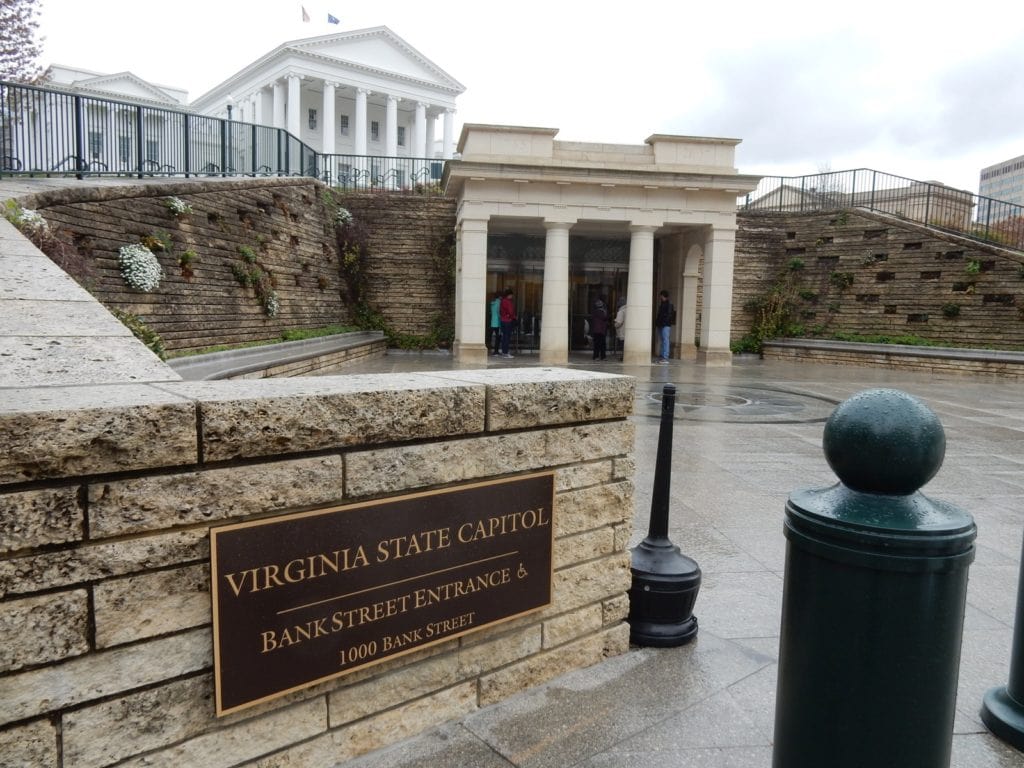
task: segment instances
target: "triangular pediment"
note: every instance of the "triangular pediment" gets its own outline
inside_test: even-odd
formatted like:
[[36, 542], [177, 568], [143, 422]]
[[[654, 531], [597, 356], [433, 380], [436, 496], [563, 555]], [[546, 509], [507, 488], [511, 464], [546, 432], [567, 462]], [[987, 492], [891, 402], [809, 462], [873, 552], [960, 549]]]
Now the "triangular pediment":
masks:
[[169, 104], [178, 105], [180, 104], [165, 92], [130, 72], [123, 72], [115, 74], [84, 78], [76, 80], [72, 85], [77, 88], [94, 92], [102, 92], [127, 97], [157, 101]]
[[406, 78], [422, 81], [461, 92], [465, 89], [460, 83], [386, 27], [368, 29], [294, 41], [284, 44], [281, 49], [300, 52]]

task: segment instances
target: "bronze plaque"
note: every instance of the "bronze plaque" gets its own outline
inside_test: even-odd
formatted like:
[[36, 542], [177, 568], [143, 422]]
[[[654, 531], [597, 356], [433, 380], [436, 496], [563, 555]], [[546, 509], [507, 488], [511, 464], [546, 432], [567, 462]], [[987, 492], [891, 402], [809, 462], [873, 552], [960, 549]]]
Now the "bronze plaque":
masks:
[[217, 715], [222, 715], [324, 680], [542, 608], [551, 604], [554, 476], [551, 472], [211, 528], [211, 566]]

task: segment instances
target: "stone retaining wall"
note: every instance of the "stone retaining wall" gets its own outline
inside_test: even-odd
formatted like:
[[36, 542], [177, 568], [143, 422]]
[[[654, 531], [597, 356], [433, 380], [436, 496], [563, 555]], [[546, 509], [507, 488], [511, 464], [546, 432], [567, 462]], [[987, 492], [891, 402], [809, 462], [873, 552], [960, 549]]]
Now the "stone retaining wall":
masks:
[[[629, 527], [633, 508], [633, 382], [626, 377], [552, 369], [517, 369], [423, 374], [216, 382], [178, 382], [7, 389], [0, 406], [0, 656], [0, 764], [52, 768], [97, 768], [101, 766], [330, 766], [477, 709], [566, 672], [628, 649]], [[547, 469], [556, 471], [554, 601], [552, 607], [218, 719], [214, 716], [208, 526]]]
[[764, 297], [780, 277], [789, 283], [796, 308], [796, 321], [809, 331], [918, 336], [940, 343], [964, 346], [1024, 348], [1024, 255], [890, 217], [858, 210], [802, 214], [739, 213], [733, 293], [733, 341], [749, 333], [755, 320], [750, 303]]
[[1003, 352], [994, 350], [918, 347], [903, 345], [863, 344], [813, 340], [788, 339], [764, 343], [763, 358], [799, 362], [835, 364], [918, 371], [941, 374], [984, 374], [1008, 378], [1024, 378], [1024, 353]]

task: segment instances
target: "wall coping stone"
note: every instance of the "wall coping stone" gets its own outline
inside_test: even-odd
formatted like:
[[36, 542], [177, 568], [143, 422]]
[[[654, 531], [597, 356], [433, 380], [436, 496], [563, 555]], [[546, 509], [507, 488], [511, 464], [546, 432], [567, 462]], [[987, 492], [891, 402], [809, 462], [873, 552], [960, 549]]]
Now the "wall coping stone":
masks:
[[957, 360], [968, 362], [993, 362], [1011, 365], [1024, 365], [1024, 352], [1005, 350], [996, 350], [969, 348], [940, 347], [819, 340], [793, 339], [775, 339], [764, 343], [765, 348], [800, 349], [819, 351], [829, 351], [875, 355]]
[[185, 381], [200, 381], [230, 378], [291, 363], [299, 362], [330, 353], [358, 348], [384, 340], [383, 331], [359, 331], [312, 339], [284, 342], [175, 358], [166, 362]]

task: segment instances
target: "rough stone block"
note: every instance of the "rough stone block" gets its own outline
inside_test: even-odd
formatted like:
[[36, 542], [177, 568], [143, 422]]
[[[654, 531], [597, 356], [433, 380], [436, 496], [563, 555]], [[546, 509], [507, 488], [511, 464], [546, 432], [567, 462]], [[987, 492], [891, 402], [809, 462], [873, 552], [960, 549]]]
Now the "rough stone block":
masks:
[[624, 457], [617, 457], [613, 459], [612, 480], [627, 480], [632, 481], [635, 475], [635, 457], [631, 455]]
[[629, 614], [630, 602], [628, 595], [621, 595], [604, 601], [602, 605], [603, 611], [603, 625], [608, 626], [617, 624], [625, 620]]
[[84, 544], [72, 549], [0, 560], [0, 595], [25, 594], [173, 565], [209, 559], [208, 531], [203, 528], [97, 544]]
[[562, 492], [582, 488], [607, 482], [612, 479], [612, 472], [613, 461], [599, 461], [560, 468], [556, 474], [556, 492]]
[[496, 468], [503, 472], [525, 471], [571, 464], [632, 452], [634, 431], [629, 422], [612, 422], [501, 435], [366, 451], [355, 451], [345, 455], [346, 495], [350, 498], [396, 492], [416, 488], [495, 476]]
[[631, 585], [630, 558], [628, 553], [616, 553], [607, 557], [592, 561], [556, 572], [554, 580], [554, 603], [542, 612], [542, 617], [547, 618], [626, 593]]
[[336, 766], [341, 758], [339, 749], [335, 744], [332, 735], [328, 732], [314, 739], [292, 747], [284, 749], [271, 755], [239, 765], [238, 768], [311, 768], [315, 766]]
[[96, 644], [99, 649], [211, 623], [209, 565], [197, 564], [181, 568], [104, 581], [94, 587], [94, 605]]
[[214, 713], [212, 681], [209, 675], [202, 675], [123, 697], [67, 713], [62, 718], [63, 726], [62, 737], [65, 768], [97, 768], [115, 763], [130, 756], [162, 747], [195, 735], [210, 727], [215, 720]]
[[590, 531], [557, 539], [554, 544], [554, 551], [553, 555], [554, 567], [557, 570], [582, 562], [607, 555], [615, 551], [614, 542], [614, 530], [608, 527]]
[[173, 393], [200, 400], [204, 457], [211, 461], [254, 456], [474, 433], [483, 431], [485, 390], [483, 386], [447, 381], [421, 374], [385, 375], [350, 375], [352, 376], [183, 383], [164, 386]]
[[184, 399], [147, 385], [127, 385], [76, 387], [23, 388], [7, 390], [0, 404], [0, 443], [6, 447], [0, 455], [0, 483], [10, 483], [55, 477], [63, 477], [188, 464], [197, 462], [195, 406]]
[[95, 538], [213, 522], [256, 514], [331, 505], [342, 501], [342, 459], [336, 455], [297, 460], [116, 481], [90, 485], [89, 490], [90, 537]]
[[27, 666], [58, 661], [85, 653], [89, 650], [88, 639], [88, 613], [87, 594], [84, 589], [29, 598], [0, 602], [0, 672], [11, 672]]
[[58, 768], [60, 764], [58, 758], [56, 726], [48, 720], [38, 720], [7, 729], [0, 729], [0, 768]]
[[621, 625], [603, 630], [598, 633], [540, 654], [481, 678], [480, 683], [480, 706], [489, 706], [521, 691], [541, 684], [572, 670], [586, 667], [605, 659], [628, 651], [628, 626]]
[[78, 501], [78, 487], [62, 488], [20, 492], [0, 495], [0, 555], [24, 548], [75, 541], [82, 539], [84, 515]]
[[327, 723], [327, 708], [325, 699], [321, 697], [261, 716], [242, 721], [202, 734], [175, 746], [118, 764], [118, 768], [180, 768], [184, 766], [202, 766], [206, 768], [231, 768], [243, 762], [252, 760], [313, 737], [325, 731]]
[[495, 431], [627, 417], [634, 411], [635, 381], [630, 377], [561, 368], [519, 368], [472, 371], [456, 371], [438, 375], [469, 382], [486, 384], [488, 388], [487, 431]]
[[464, 716], [477, 709], [477, 683], [466, 682], [349, 726], [331, 732], [338, 749], [339, 762], [352, 759], [360, 755], [418, 734], [438, 724]]
[[590, 605], [575, 611], [555, 617], [544, 622], [543, 629], [543, 648], [549, 649], [562, 645], [570, 641], [601, 629], [603, 625], [603, 614], [602, 605]]
[[5, 704], [0, 710], [0, 724], [16, 721], [59, 710], [194, 672], [209, 666], [213, 656], [209, 629], [200, 629], [170, 637], [112, 650], [89, 654], [58, 664], [0, 677], [0, 700]]
[[402, 703], [453, 685], [458, 681], [458, 666], [456, 657], [449, 655], [425, 661], [332, 693], [329, 697], [330, 727], [334, 728], [366, 717]]
[[615, 551], [624, 551], [628, 548], [632, 538], [633, 532], [633, 527], [630, 521], [614, 527], [615, 535]]
[[542, 627], [538, 624], [483, 642], [462, 645], [458, 653], [458, 675], [460, 679], [476, 677], [485, 672], [508, 664], [540, 651], [542, 643]]
[[624, 481], [618, 483], [603, 485], [555, 495], [555, 536], [559, 537], [604, 526], [619, 524], [631, 519], [633, 514], [633, 483]]

